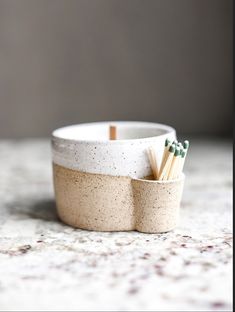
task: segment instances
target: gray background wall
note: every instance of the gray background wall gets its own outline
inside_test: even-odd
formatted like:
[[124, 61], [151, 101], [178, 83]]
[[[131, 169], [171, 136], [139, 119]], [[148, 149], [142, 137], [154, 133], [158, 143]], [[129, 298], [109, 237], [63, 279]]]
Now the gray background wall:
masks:
[[180, 133], [225, 135], [231, 133], [232, 123], [232, 1], [227, 0], [65, 0], [0, 0], [0, 137], [48, 136], [53, 128], [72, 123], [105, 120], [145, 120], [162, 122], [175, 126]]

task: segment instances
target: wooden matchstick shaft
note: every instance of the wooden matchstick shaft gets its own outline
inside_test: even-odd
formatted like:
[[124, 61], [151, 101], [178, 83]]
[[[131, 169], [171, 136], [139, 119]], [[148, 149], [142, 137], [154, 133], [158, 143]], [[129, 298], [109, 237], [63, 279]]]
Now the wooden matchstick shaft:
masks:
[[152, 148], [154, 147], [150, 147], [148, 151], [148, 154], [151, 167], [154, 177], [155, 180], [158, 180], [158, 170], [157, 161], [154, 149]]
[[176, 161], [176, 165], [175, 169], [173, 173], [173, 177], [171, 178], [175, 179], [179, 178], [180, 174], [180, 170], [182, 161], [182, 157], [180, 156], [178, 157], [177, 157]]
[[168, 152], [167, 159], [164, 166], [162, 171], [160, 175], [159, 176], [159, 180], [166, 180], [168, 175], [168, 171], [171, 165], [172, 160], [174, 155], [174, 152]]
[[187, 139], [185, 142], [184, 140], [184, 145], [182, 146], [181, 147], [180, 157], [178, 161], [178, 163], [174, 176], [174, 178], [180, 178], [178, 177], [182, 174], [183, 170], [184, 164], [186, 157], [189, 146], [189, 142]]
[[187, 150], [184, 150], [183, 153], [183, 157], [181, 157], [181, 158], [178, 170], [178, 177], [183, 171], [183, 170], [185, 159], [187, 154]]
[[183, 171], [183, 169], [184, 165], [188, 150], [189, 146], [189, 142], [190, 141], [186, 140], [183, 145], [184, 148], [182, 152], [180, 163], [178, 170], [178, 177]]
[[167, 179], [170, 180], [175, 178], [175, 176], [178, 164], [178, 161], [180, 157], [178, 155], [177, 157], [173, 157], [172, 163], [168, 173], [168, 175]]
[[112, 140], [116, 140], [117, 130], [116, 131], [116, 126], [110, 126], [109, 129], [109, 139]]
[[164, 171], [162, 172], [163, 176], [162, 175], [162, 180], [168, 180], [168, 176], [170, 168], [171, 168], [174, 157], [174, 155], [170, 155], [168, 158], [164, 168]]
[[167, 179], [169, 180], [173, 179], [176, 173], [177, 168], [178, 164], [178, 161], [180, 157], [180, 148], [178, 147], [176, 147], [175, 153], [172, 161], [171, 166], [169, 169]]

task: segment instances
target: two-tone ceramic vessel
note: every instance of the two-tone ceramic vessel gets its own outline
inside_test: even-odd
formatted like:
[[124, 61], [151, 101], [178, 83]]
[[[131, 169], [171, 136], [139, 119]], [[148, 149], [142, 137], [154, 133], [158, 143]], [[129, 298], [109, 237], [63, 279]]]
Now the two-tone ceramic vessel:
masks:
[[[52, 135], [53, 169], [55, 194], [58, 213], [61, 220], [70, 225], [82, 229], [102, 231], [126, 231], [135, 229], [145, 232], [163, 232], [173, 229], [177, 222], [179, 206], [183, 185], [183, 176], [179, 180], [162, 182], [151, 180], [143, 180], [152, 174], [146, 151], [150, 146], [154, 146], [158, 157], [161, 158], [166, 137], [174, 141], [176, 137], [175, 129], [161, 124], [142, 122], [99, 122], [97, 123], [83, 124], [65, 127], [55, 130]], [[109, 125], [115, 125], [117, 129], [117, 140], [109, 140]], [[165, 203], [170, 203], [167, 209]]]

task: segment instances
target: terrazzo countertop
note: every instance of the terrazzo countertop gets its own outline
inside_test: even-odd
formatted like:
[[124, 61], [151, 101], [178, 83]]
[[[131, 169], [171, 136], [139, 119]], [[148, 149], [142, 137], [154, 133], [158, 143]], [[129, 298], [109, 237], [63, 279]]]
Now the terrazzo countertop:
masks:
[[21, 141], [1, 141], [0, 146], [0, 310], [29, 310], [33, 311], [50, 310], [137, 311], [232, 311], [232, 305], [232, 190], [232, 145], [230, 141], [209, 141], [192, 140], [186, 166], [186, 182], [183, 196], [180, 225], [175, 231], [165, 234], [143, 234], [136, 232], [101, 233], [73, 229], [61, 223], [57, 218], [53, 194], [50, 158], [50, 145], [48, 140], [23, 140]]

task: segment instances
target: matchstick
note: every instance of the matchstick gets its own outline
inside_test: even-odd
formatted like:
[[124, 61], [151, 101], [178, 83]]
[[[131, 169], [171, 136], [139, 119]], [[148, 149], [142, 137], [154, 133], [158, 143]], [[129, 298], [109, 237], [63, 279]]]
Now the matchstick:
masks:
[[175, 150], [174, 156], [172, 161], [171, 166], [168, 172], [167, 179], [170, 180], [174, 178], [175, 170], [177, 169], [178, 161], [180, 154], [180, 148], [177, 146]]
[[175, 152], [175, 146], [176, 145], [172, 144], [167, 152], [166, 159], [167, 157], [166, 162], [160, 175], [159, 176], [159, 180], [166, 180], [167, 178], [168, 171], [171, 165], [172, 160]]
[[116, 140], [116, 136], [117, 132], [116, 130], [116, 126], [110, 126], [109, 129], [109, 139], [112, 140]]
[[177, 179], [180, 176], [183, 171], [183, 169], [187, 153], [189, 146], [189, 142], [187, 139], [185, 142], [184, 140], [183, 147], [184, 147], [181, 152], [180, 158], [179, 165], [177, 169]]
[[189, 147], [189, 142], [190, 141], [186, 140], [183, 145], [184, 147], [184, 149], [181, 156], [182, 156], [181, 165], [180, 164], [179, 176], [183, 171], [183, 169], [185, 161]]
[[183, 149], [180, 156], [180, 160], [178, 168], [177, 177], [177, 178], [181, 175], [183, 168], [186, 156], [186, 151], [187, 150]]
[[183, 146], [181, 143], [177, 146], [180, 148], [180, 153], [178, 158], [177, 156], [175, 168], [173, 174], [172, 179], [177, 179], [179, 177], [182, 163], [182, 156], [183, 150]]
[[148, 155], [151, 167], [154, 177], [155, 180], [159, 179], [158, 178], [158, 169], [156, 157], [155, 152], [153, 147], [150, 147], [148, 150]]
[[165, 141], [165, 146], [163, 154], [161, 163], [159, 171], [159, 176], [162, 172], [162, 171], [167, 159], [167, 153], [169, 149], [170, 141], [171, 140], [167, 139]]
[[[173, 174], [172, 179], [174, 179], [178, 178], [178, 173], [180, 169], [181, 161], [181, 157], [177, 157], [175, 166]], [[177, 142], [177, 147], [181, 148], [180, 149], [180, 155], [178, 156], [181, 156], [181, 152], [183, 151], [183, 146], [181, 142], [179, 142], [178, 144]]]

